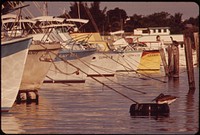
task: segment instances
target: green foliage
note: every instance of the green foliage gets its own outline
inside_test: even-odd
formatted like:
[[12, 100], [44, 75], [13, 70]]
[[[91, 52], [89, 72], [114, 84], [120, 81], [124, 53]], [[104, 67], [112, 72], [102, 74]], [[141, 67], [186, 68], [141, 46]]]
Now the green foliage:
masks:
[[[72, 18], [78, 18], [78, 6], [79, 4], [80, 14], [80, 18], [84, 19], [88, 19], [91, 21], [85, 26], [85, 31], [90, 32], [95, 32], [96, 30], [94, 24], [95, 24], [98, 29], [99, 32], [109, 32], [113, 31], [122, 30], [122, 29], [126, 32], [133, 32], [133, 29], [137, 28], [148, 27], [170, 27], [171, 29], [171, 33], [174, 34], [184, 33], [185, 25], [187, 24], [191, 24], [195, 27], [196, 27], [194, 31], [198, 31], [199, 25], [199, 16], [196, 18], [190, 18], [184, 21], [182, 19], [182, 14], [180, 13], [176, 13], [173, 15], [168, 14], [170, 13], [164, 12], [159, 12], [155, 13], [145, 16], [134, 14], [132, 16], [128, 17], [125, 10], [121, 9], [117, 7], [113, 9], [106, 12], [107, 7], [106, 7], [102, 10], [100, 10], [100, 2], [91, 2], [90, 8], [88, 8], [86, 3], [80, 2], [73, 2], [75, 3], [71, 3], [69, 14]], [[86, 11], [86, 6], [88, 9], [87, 13]], [[129, 18], [128, 20], [126, 19]]]

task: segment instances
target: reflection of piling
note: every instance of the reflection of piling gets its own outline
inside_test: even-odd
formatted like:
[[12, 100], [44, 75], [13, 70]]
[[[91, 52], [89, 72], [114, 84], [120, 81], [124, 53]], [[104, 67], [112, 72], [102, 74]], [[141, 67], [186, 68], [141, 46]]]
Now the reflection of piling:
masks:
[[193, 60], [192, 54], [191, 41], [190, 37], [186, 37], [185, 35], [184, 39], [185, 45], [185, 51], [186, 63], [188, 76], [189, 90], [195, 90], [195, 84], [194, 75]]
[[29, 103], [35, 102], [37, 105], [39, 101], [39, 95], [37, 90], [19, 90], [16, 100], [16, 103], [19, 104], [25, 102], [28, 104], [31, 104]]
[[196, 60], [197, 64], [197, 67], [199, 67], [199, 33], [197, 31], [195, 34], [194, 32], [194, 36], [195, 46], [196, 52], [197, 62]]

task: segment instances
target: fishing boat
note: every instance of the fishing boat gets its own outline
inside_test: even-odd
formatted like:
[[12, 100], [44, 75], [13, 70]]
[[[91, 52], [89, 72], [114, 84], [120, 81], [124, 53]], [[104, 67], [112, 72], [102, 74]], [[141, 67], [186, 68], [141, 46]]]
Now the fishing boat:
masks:
[[55, 59], [57, 54], [61, 47], [60, 43], [46, 43], [42, 45], [41, 44], [43, 43], [39, 42], [35, 42], [33, 41], [29, 49], [24, 71], [20, 87], [20, 91], [29, 90], [38, 90], [40, 89], [47, 74], [49, 70], [53, 60]]
[[[9, 34], [10, 37], [21, 36], [23, 37], [25, 35], [30, 37], [34, 37], [29, 48], [28, 55], [26, 61], [19, 91], [19, 93], [22, 92], [26, 91], [39, 90], [50, 67], [52, 63], [52, 62], [58, 53], [59, 49], [61, 49], [61, 44], [58, 42], [53, 41], [49, 41], [47, 37], [52, 32], [48, 29], [43, 29], [39, 26], [35, 25], [37, 21], [33, 19], [32, 20], [28, 19], [21, 19], [20, 18], [18, 22], [15, 22], [15, 19], [4, 19], [3, 24], [4, 28], [8, 30]], [[13, 26], [14, 27], [9, 27], [9, 26]]]
[[2, 79], [1, 88], [1, 111], [6, 111], [6, 112], [10, 110], [14, 103], [18, 93], [22, 78], [28, 53], [28, 49], [31, 43], [32, 39], [32, 37], [25, 37], [27, 38], [23, 38], [7, 39], [6, 41], [2, 40], [1, 43], [1, 81]]
[[[116, 61], [118, 65], [116, 68], [116, 72], [136, 72], [136, 71], [138, 68], [143, 51], [143, 50], [138, 49], [136, 46], [130, 45], [128, 41], [123, 37], [115, 39], [113, 43], [111, 44], [110, 45], [112, 49], [112, 51], [116, 52], [118, 55], [117, 61]], [[121, 31], [113, 32], [112, 31], [111, 35], [120, 34], [121, 34]]]
[[[134, 34], [130, 36], [125, 36], [128, 38], [133, 38], [135, 42], [145, 43], [148, 47], [147, 49], [150, 50], [154, 49], [158, 49], [163, 48], [165, 53], [166, 58], [168, 58], [168, 54], [167, 50], [168, 46], [172, 44], [172, 42], [174, 41], [178, 42], [179, 46], [178, 45], [179, 51], [179, 65], [182, 66], [186, 66], [185, 52], [184, 45], [184, 38], [183, 34], [171, 34], [170, 29], [170, 27], [149, 27], [147, 28], [138, 28], [134, 29]], [[196, 55], [194, 49], [192, 53], [193, 55], [194, 66], [196, 63]], [[171, 40], [173, 39], [173, 41]]]
[[111, 50], [110, 50], [108, 45], [106, 41], [103, 41], [99, 33], [95, 32], [96, 33], [74, 33], [70, 34], [73, 38], [77, 39], [79, 36], [83, 36], [88, 37], [87, 42], [93, 44], [95, 44], [97, 49], [97, 52], [93, 54], [91, 58], [91, 62], [89, 64], [89, 69], [87, 77], [93, 76], [100, 77], [107, 76], [114, 76], [116, 71], [117, 65], [118, 65], [116, 61], [117, 61], [118, 57], [118, 53]]
[[85, 19], [74, 19], [70, 18], [72, 19], [67, 19], [65, 23], [63, 22], [61, 23], [53, 24], [49, 22], [49, 24], [44, 26], [46, 28], [52, 28], [54, 33], [54, 40], [59, 42], [62, 44], [62, 48], [59, 52], [57, 57], [56, 58], [53, 62], [52, 66], [50, 68], [49, 72], [48, 72], [44, 82], [47, 83], [51, 82], [56, 83], [56, 82], [75, 83], [79, 82], [80, 83], [85, 82], [85, 80], [89, 68], [88, 63], [90, 63], [92, 56], [92, 54], [94, 54], [96, 50], [96, 46], [94, 46], [85, 41], [85, 37], [76, 37], [82, 40], [78, 40], [73, 38], [69, 35], [69, 30], [73, 27], [74, 30], [75, 25], [68, 22], [73, 22], [86, 23], [89, 21]]
[[[80, 48], [76, 50], [74, 48], [73, 50], [64, 48], [63, 49], [59, 51], [58, 55], [51, 66], [47, 74], [44, 82], [46, 83], [50, 82], [57, 83], [55, 82], [61, 83], [59, 82], [72, 83], [84, 83], [87, 76], [88, 70], [89, 70], [89, 66], [88, 66], [91, 60], [91, 56], [95, 53], [96, 49], [94, 48], [89, 48], [82, 50], [84, 48], [79, 45]], [[76, 45], [77, 47], [77, 44]]]

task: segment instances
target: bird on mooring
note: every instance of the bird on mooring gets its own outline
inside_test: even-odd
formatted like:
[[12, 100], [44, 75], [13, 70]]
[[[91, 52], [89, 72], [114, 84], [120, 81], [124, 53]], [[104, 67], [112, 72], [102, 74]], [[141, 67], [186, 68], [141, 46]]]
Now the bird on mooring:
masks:
[[175, 101], [178, 97], [169, 95], [165, 95], [162, 93], [154, 99], [151, 101], [156, 101], [156, 103], [160, 104], [164, 104], [165, 103], [170, 104]]
[[174, 39], [170, 36], [172, 43], [176, 46], [180, 45], [179, 44], [177, 41], [173, 40]]

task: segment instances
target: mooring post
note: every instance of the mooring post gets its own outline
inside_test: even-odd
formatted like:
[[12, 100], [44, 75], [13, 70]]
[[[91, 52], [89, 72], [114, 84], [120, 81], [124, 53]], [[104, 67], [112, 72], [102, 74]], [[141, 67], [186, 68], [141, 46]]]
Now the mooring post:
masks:
[[194, 35], [195, 46], [196, 52], [197, 62], [196, 60], [197, 64], [197, 67], [199, 67], [199, 34], [200, 33], [197, 32], [193, 33]]
[[179, 51], [178, 44], [174, 44], [172, 45], [173, 59], [173, 63], [174, 61], [173, 68], [173, 77], [175, 78], [179, 78]]
[[184, 36], [185, 47], [185, 51], [186, 63], [188, 76], [189, 90], [195, 90], [195, 85], [194, 74], [193, 59], [192, 54], [191, 41], [190, 37], [188, 37]]
[[168, 49], [167, 47], [168, 53], [168, 72], [170, 74], [168, 74], [170, 78], [173, 74], [173, 58], [171, 57], [173, 57], [172, 53], [172, 49], [171, 45], [168, 45]]
[[160, 54], [164, 68], [165, 72], [165, 75], [168, 76], [169, 75], [169, 71], [168, 66], [166, 60], [165, 54], [163, 48], [162, 48], [158, 51], [160, 51]]
[[33, 93], [35, 93], [36, 99], [35, 98], [36, 102], [37, 106], [39, 103], [39, 95], [37, 90]]
[[21, 102], [20, 91], [19, 91], [17, 95], [16, 102], [18, 104], [22, 103]]

